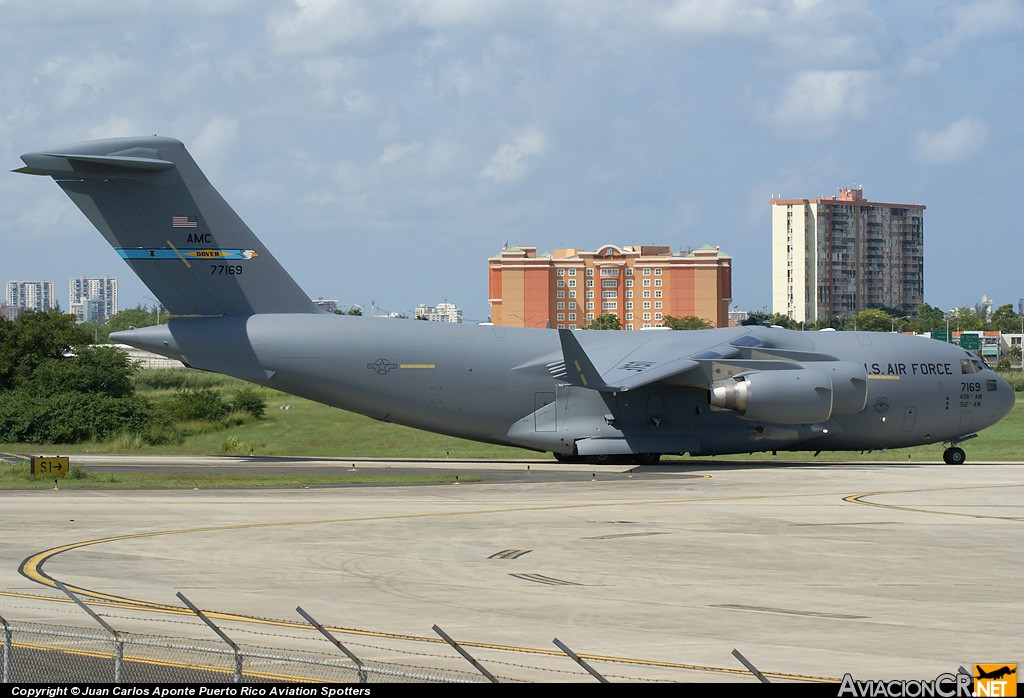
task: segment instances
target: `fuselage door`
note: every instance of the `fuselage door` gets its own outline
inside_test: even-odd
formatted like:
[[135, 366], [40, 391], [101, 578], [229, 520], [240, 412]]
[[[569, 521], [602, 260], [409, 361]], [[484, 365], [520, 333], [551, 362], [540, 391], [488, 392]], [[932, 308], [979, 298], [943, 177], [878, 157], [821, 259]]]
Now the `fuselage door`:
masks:
[[557, 428], [557, 410], [555, 404], [555, 393], [551, 392], [537, 392], [535, 395], [535, 431], [540, 432], [554, 432]]
[[905, 410], [902, 428], [902, 432], [909, 432], [913, 430], [916, 417], [916, 407], [907, 407]]
[[972, 427], [973, 418], [972, 417], [972, 412], [969, 410], [963, 410], [961, 413], [960, 424], [960, 428], [969, 431]]

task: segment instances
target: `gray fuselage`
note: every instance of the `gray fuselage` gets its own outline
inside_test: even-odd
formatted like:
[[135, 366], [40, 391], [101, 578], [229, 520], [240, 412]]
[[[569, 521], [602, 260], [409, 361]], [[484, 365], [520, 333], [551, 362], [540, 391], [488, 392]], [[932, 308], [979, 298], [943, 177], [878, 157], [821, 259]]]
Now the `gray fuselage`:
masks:
[[[867, 388], [859, 409], [815, 423], [790, 423], [785, 402], [776, 405], [778, 417], [753, 419], [709, 404], [709, 385], [698, 381], [661, 381], [632, 390], [605, 393], [571, 384], [537, 368], [562, 357], [557, 331], [486, 326], [453, 325], [320, 314], [262, 314], [245, 317], [179, 318], [166, 325], [118, 333], [112, 339], [178, 359], [193, 367], [225, 373], [376, 419], [475, 440], [512, 445], [570, 455], [584, 442], [592, 452], [724, 454], [776, 450], [855, 450], [891, 448], [955, 440], [997, 422], [1014, 404], [1011, 386], [959, 347], [924, 338], [869, 332], [799, 332], [758, 326], [671, 332], [574, 332], [585, 352], [636, 357], [639, 347], [662, 356], [698, 356], [712, 347], [731, 347], [740, 336], [779, 351], [827, 355], [861, 369]], [[764, 393], [753, 398], [768, 402], [778, 397]], [[712, 360], [707, 370], [721, 370]]]

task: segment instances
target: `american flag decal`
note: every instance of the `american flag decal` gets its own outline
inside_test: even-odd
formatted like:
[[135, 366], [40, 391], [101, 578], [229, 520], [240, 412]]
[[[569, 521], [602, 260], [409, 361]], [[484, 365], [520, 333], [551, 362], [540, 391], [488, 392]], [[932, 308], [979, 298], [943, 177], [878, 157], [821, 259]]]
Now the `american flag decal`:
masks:
[[197, 216], [172, 216], [172, 228], [197, 228]]

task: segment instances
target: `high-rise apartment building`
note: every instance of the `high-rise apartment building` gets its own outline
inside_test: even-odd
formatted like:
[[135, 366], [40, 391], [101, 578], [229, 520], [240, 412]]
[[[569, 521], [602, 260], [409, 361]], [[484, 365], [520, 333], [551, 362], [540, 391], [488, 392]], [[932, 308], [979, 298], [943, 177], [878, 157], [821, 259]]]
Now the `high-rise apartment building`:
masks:
[[22, 311], [27, 309], [42, 312], [57, 308], [57, 300], [55, 295], [53, 282], [47, 281], [19, 281], [6, 282], [5, 302], [9, 319], [14, 320]]
[[417, 318], [425, 318], [430, 322], [463, 323], [463, 312], [457, 305], [445, 301], [435, 306], [423, 305], [416, 306], [415, 313]]
[[118, 312], [118, 282], [116, 278], [104, 276], [95, 278], [85, 277], [70, 278], [68, 283], [69, 295], [69, 312], [75, 315], [79, 322], [102, 322], [109, 320], [111, 316]]
[[624, 330], [660, 326], [665, 316], [698, 316], [719, 327], [728, 325], [728, 310], [731, 299], [731, 257], [710, 246], [673, 253], [669, 246], [618, 246], [607, 244], [595, 250], [559, 249], [538, 256], [536, 246], [509, 247], [488, 260], [491, 320], [495, 325], [579, 329], [602, 314], [616, 314]]
[[915, 315], [920, 304], [924, 302], [923, 285], [923, 219], [924, 205], [881, 203], [866, 201], [860, 188], [841, 188], [837, 196], [814, 199], [772, 199], [772, 286], [773, 312], [785, 315], [798, 322], [812, 322], [834, 316], [848, 317], [866, 309], [884, 307], [908, 316]]

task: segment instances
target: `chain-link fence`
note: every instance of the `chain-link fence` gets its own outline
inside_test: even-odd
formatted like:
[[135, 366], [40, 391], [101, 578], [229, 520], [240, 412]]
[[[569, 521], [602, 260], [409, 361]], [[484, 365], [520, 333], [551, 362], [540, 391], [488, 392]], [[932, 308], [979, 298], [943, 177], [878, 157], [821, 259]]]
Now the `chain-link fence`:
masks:
[[[96, 627], [81, 627], [10, 621], [0, 615], [0, 649], [3, 683], [242, 683], [267, 682], [352, 683], [440, 683], [555, 681], [607, 681], [656, 682], [703, 681], [714, 675], [720, 680], [769, 680], [735, 649], [732, 656], [743, 665], [732, 668], [583, 655], [554, 638], [555, 651], [456, 641], [437, 625], [433, 626], [435, 638], [329, 629], [300, 607], [295, 609], [305, 623], [252, 619], [256, 626], [233, 619], [234, 625], [218, 623], [179, 592], [178, 596], [188, 610], [175, 615], [203, 621], [218, 638], [174, 637], [118, 630], [89, 605], [58, 581], [57, 587], [95, 621]], [[254, 634], [259, 642], [278, 643], [278, 648], [236, 641], [235, 637]], [[776, 679], [804, 681], [821, 678], [775, 674]], [[258, 631], [255, 627], [282, 630], [290, 627], [291, 633]], [[347, 633], [345, 644], [336, 636], [337, 632]]]
[[33, 623], [5, 623], [2, 628], [3, 683], [107, 683], [116, 682], [139, 683], [300, 682], [331, 683], [454, 682], [485, 681], [481, 675], [472, 671], [437, 670], [429, 673], [413, 671], [403, 666], [378, 663], [355, 663], [343, 655], [297, 650], [279, 651], [255, 646], [238, 646], [237, 650], [220, 643], [195, 639], [182, 640], [132, 633], [119, 633], [114, 637], [104, 631]]

